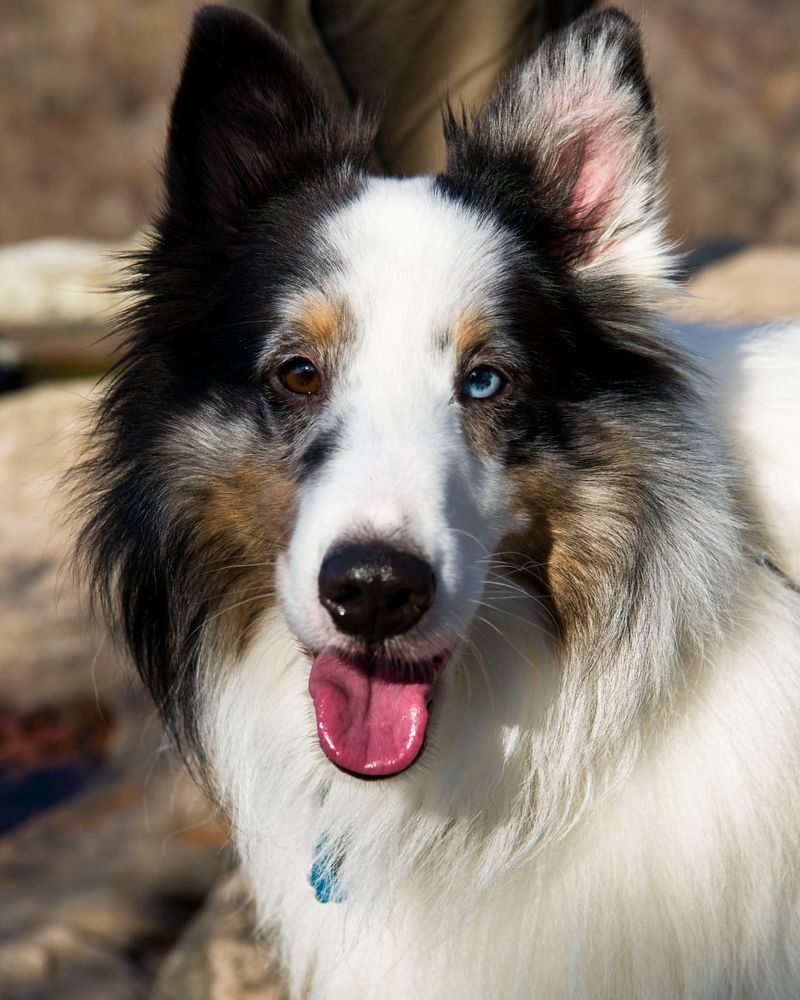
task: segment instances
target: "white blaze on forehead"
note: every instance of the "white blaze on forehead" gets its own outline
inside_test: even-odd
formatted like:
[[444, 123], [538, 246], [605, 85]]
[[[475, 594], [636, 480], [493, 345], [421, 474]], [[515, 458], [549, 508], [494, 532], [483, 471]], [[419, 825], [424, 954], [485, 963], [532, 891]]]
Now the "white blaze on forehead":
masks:
[[[490, 316], [502, 279], [504, 237], [496, 227], [462, 206], [438, 194], [430, 178], [409, 181], [373, 180], [363, 195], [333, 216], [323, 236], [340, 264], [332, 294], [345, 303], [352, 323], [352, 338], [332, 406], [346, 437], [358, 438], [357, 451], [377, 468], [382, 459], [395, 463], [405, 455], [413, 468], [429, 460], [440, 466], [428, 449], [449, 450], [460, 443], [460, 420], [452, 405], [458, 361], [447, 334], [461, 317], [477, 308]], [[378, 437], [386, 447], [367, 453]], [[429, 477], [433, 469], [423, 469], [420, 474]]]
[[[334, 293], [346, 303], [353, 323], [353, 341], [334, 405], [345, 434], [356, 442], [352, 460], [365, 459], [379, 495], [385, 493], [388, 480], [393, 480], [395, 496], [405, 481], [410, 489], [415, 471], [419, 489], [444, 468], [444, 456], [460, 443], [460, 420], [452, 404], [457, 372], [456, 355], [448, 334], [461, 317], [477, 309], [490, 316], [502, 278], [504, 237], [492, 223], [439, 194], [429, 178], [408, 181], [374, 180], [360, 199], [345, 207], [331, 219], [324, 236], [342, 265]], [[392, 464], [392, 475], [379, 484], [381, 464]]]
[[430, 351], [435, 333], [441, 334], [471, 305], [490, 309], [501, 277], [507, 240], [495, 224], [438, 193], [431, 178], [409, 180], [373, 179], [363, 195], [331, 217], [324, 236], [345, 264], [341, 278], [343, 295], [353, 310], [373, 348], [393, 351], [398, 356], [410, 350]]
[[431, 179], [372, 181], [362, 196], [332, 216], [322, 236], [338, 266], [326, 293], [345, 304], [351, 328], [326, 409], [325, 421], [336, 428], [336, 450], [317, 475], [302, 488], [299, 515], [283, 575], [284, 598], [293, 624], [310, 645], [331, 638], [331, 625], [317, 603], [317, 573], [327, 550], [341, 542], [360, 538], [379, 539], [418, 551], [433, 563], [441, 619], [463, 620], [466, 602], [478, 596], [483, 579], [476, 565], [495, 541], [501, 504], [499, 475], [489, 459], [476, 459], [463, 436], [460, 410], [454, 398], [459, 365], [447, 333], [467, 311], [479, 308], [490, 316], [501, 281], [506, 239], [499, 229], [465, 207], [438, 194]]

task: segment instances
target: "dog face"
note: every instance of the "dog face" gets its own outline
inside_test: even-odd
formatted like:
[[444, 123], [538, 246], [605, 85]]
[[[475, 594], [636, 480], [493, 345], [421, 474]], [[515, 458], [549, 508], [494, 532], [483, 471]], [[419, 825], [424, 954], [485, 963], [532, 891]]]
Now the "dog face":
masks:
[[[512, 76], [478, 119], [446, 118], [449, 166], [439, 177], [400, 181], [367, 177], [374, 122], [332, 110], [282, 40], [246, 15], [211, 7], [198, 15], [172, 114], [167, 159], [167, 204], [151, 246], [139, 262], [130, 347], [102, 407], [84, 540], [99, 592], [177, 736], [196, 743], [201, 680], [235, 670], [264, 626], [265, 615], [279, 613], [304, 651], [321, 748], [339, 768], [363, 776], [395, 774], [411, 764], [421, 751], [439, 676], [472, 640], [479, 607], [491, 602], [492, 587], [513, 587], [534, 597], [565, 656], [590, 665], [633, 641], [632, 617], [646, 614], [653, 584], [641, 568], [647, 548], [679, 550], [668, 531], [674, 456], [691, 445], [654, 452], [653, 427], [679, 437], [686, 386], [670, 353], [649, 332], [648, 313], [667, 278], [658, 210], [658, 163], [652, 110], [635, 27], [612, 11], [581, 19]], [[706, 584], [694, 558], [698, 592]]]
[[[303, 413], [297, 443], [304, 468], [298, 490], [298, 509], [285, 558], [281, 562], [281, 593], [291, 625], [311, 650], [333, 645], [360, 653], [372, 633], [403, 662], [430, 659], [453, 647], [455, 634], [467, 625], [469, 602], [481, 596], [480, 561], [502, 536], [508, 520], [499, 456], [503, 444], [495, 427], [512, 399], [507, 372], [514, 359], [500, 338], [491, 344], [489, 326], [500, 281], [503, 234], [437, 194], [429, 181], [415, 183], [375, 182], [330, 217], [321, 237], [329, 258], [337, 262], [328, 284], [296, 295], [286, 306], [287, 326], [322, 323], [305, 343], [322, 387], [292, 401]], [[352, 621], [348, 602], [337, 605], [334, 578], [330, 610], [320, 600], [320, 573], [328, 554], [354, 544], [384, 550], [384, 573], [392, 574], [390, 549], [412, 554], [426, 564], [415, 585], [413, 565], [406, 570], [411, 597], [416, 586], [422, 615], [409, 625], [414, 608], [364, 607], [370, 621], [359, 621], [355, 596]], [[279, 355], [304, 353], [279, 341]], [[350, 576], [371, 572], [355, 565]]]
[[298, 456], [294, 480], [297, 502], [286, 549], [278, 559], [279, 596], [289, 624], [313, 658], [310, 685], [323, 747], [339, 765], [359, 774], [393, 774], [416, 758], [425, 734], [428, 702], [436, 676], [464, 634], [483, 587], [484, 560], [511, 523], [500, 460], [503, 414], [514, 403], [510, 380], [518, 368], [507, 345], [490, 335], [502, 274], [503, 233], [437, 193], [430, 183], [374, 182], [327, 218], [319, 234], [320, 264], [313, 266], [307, 281], [281, 298], [281, 329], [266, 349], [265, 368], [276, 405], [291, 412], [283, 415], [287, 452]]

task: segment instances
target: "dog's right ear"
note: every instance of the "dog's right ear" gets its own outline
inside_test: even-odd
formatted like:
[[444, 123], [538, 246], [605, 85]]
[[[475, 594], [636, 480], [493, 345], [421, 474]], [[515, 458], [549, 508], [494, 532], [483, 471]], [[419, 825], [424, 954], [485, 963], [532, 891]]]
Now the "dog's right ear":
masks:
[[287, 43], [259, 20], [243, 12], [223, 7], [204, 7], [196, 14], [180, 83], [172, 106], [166, 161], [167, 198], [170, 214], [186, 221], [213, 222], [224, 228], [236, 228], [244, 209], [278, 191], [284, 191], [347, 162], [358, 168], [365, 167], [371, 152], [374, 127], [357, 112], [345, 114], [335, 110]]

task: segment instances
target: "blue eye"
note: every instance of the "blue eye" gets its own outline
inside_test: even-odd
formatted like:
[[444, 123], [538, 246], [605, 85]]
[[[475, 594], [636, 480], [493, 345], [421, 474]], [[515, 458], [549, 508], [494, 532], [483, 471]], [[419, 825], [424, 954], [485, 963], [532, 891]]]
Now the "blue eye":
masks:
[[506, 380], [497, 370], [487, 365], [479, 365], [466, 376], [462, 386], [464, 395], [472, 399], [487, 399], [496, 395], [502, 388]]

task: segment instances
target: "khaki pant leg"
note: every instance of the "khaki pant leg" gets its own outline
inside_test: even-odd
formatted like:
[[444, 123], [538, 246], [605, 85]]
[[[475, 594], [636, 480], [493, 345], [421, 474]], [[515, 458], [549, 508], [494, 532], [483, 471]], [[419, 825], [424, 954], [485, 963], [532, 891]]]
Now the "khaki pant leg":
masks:
[[312, 16], [310, 0], [237, 0], [235, 6], [248, 10], [262, 18], [289, 41], [322, 86], [326, 94], [334, 101], [350, 101], [350, 95], [328, 49]]
[[441, 103], [448, 97], [454, 105], [480, 106], [493, 90], [500, 75], [536, 45], [539, 37], [538, 0], [314, 0], [312, 9], [322, 35], [352, 99], [359, 96], [371, 103], [385, 103], [385, 114], [376, 145], [379, 156], [388, 173], [409, 174], [436, 172], [444, 167], [445, 153], [441, 124]]

